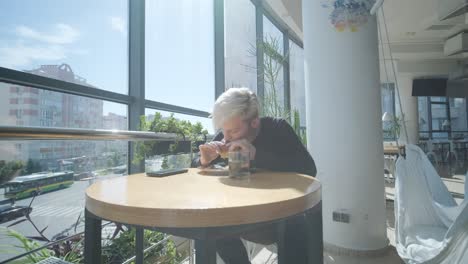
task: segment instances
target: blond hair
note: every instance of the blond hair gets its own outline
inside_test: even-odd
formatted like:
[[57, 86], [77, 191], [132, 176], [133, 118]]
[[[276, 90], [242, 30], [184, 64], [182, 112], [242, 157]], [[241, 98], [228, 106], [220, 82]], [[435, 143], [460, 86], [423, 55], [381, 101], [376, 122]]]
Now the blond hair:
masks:
[[238, 116], [242, 117], [246, 120], [251, 119], [258, 117], [259, 113], [259, 109], [257, 97], [252, 91], [247, 88], [230, 88], [218, 97], [214, 105], [213, 110], [211, 115], [213, 123], [215, 130], [221, 129], [225, 121], [229, 120], [230, 118]]

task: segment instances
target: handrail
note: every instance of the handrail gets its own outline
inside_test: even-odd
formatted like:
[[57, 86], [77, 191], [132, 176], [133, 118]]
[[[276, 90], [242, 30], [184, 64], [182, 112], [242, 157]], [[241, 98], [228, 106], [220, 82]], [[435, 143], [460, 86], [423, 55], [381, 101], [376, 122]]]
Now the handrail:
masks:
[[0, 140], [118, 140], [141, 141], [157, 140], [160, 141], [172, 141], [176, 140], [183, 141], [183, 137], [174, 133], [150, 132], [138, 131], [116, 130], [92, 129], [67, 128], [47, 127], [36, 127], [0, 126]]

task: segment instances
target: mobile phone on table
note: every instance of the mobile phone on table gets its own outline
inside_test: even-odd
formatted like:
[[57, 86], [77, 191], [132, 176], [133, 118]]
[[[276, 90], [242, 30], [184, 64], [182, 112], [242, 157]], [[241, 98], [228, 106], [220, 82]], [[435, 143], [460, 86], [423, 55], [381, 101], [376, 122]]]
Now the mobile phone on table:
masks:
[[178, 168], [180, 169], [166, 169], [155, 171], [150, 172], [146, 172], [147, 176], [154, 177], [162, 177], [179, 174], [184, 173], [185, 173], [189, 170], [187, 169], [182, 169]]

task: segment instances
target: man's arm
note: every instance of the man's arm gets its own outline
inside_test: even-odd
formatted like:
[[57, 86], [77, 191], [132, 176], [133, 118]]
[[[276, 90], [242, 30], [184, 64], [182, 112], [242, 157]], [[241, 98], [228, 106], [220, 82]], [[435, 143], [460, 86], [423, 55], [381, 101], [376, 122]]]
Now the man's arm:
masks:
[[[200, 151], [199, 151], [192, 160], [191, 165], [192, 168], [200, 167], [201, 166], [200, 157]], [[215, 135], [215, 137], [211, 140], [214, 141], [221, 141], [224, 137], [224, 136], [221, 131]], [[218, 163], [222, 161], [224, 160], [220, 157], [218, 157], [209, 164], [213, 164]]]
[[315, 162], [290, 125], [284, 120], [279, 120], [273, 132], [277, 141], [272, 143], [277, 145], [274, 152], [261, 149], [257, 149], [256, 156], [256, 162], [257, 166], [269, 169], [283, 171], [294, 171], [310, 175], [315, 177], [317, 173]]

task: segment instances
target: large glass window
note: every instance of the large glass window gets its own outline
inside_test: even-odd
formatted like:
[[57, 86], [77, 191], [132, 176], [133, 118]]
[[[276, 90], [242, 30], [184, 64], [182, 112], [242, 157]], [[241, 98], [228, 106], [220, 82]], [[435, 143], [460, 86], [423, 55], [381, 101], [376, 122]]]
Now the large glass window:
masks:
[[466, 134], [468, 130], [467, 119], [467, 109], [466, 98], [449, 98], [450, 120], [450, 125], [452, 132], [452, 137], [457, 138], [463, 138], [465, 133]]
[[305, 90], [304, 67], [304, 58], [303, 49], [291, 41], [289, 41], [290, 45], [289, 54], [290, 80], [291, 110], [293, 114], [297, 112], [299, 116], [300, 126], [305, 128], [306, 124], [306, 118], [305, 95]]
[[226, 0], [224, 4], [225, 40], [225, 89], [233, 87], [246, 87], [256, 92], [257, 86], [256, 42], [255, 7], [250, 0]]
[[65, 1], [55, 0], [33, 1], [19, 0], [17, 1], [0, 1], [0, 8], [3, 12], [0, 18], [0, 67], [4, 67], [83, 85], [121, 93], [128, 93], [128, 51], [128, 14], [128, 0], [106, 0], [94, 1], [90, 0], [76, 1]]
[[[129, 54], [128, 50], [139, 49], [128, 45], [130, 33], [129, 20], [129, 0], [34, 1], [18, 0], [14, 1], [0, 1], [0, 10], [6, 10], [0, 18], [0, 67], [42, 76], [48, 78], [124, 94], [137, 87], [129, 85]], [[39, 237], [41, 229], [44, 240], [55, 240], [83, 231], [84, 193], [87, 187], [97, 180], [127, 175], [128, 142], [119, 141], [65, 140], [39, 140], [35, 141], [0, 141], [0, 167], [19, 160], [24, 166], [16, 173], [21, 176], [36, 174], [45, 176], [66, 173], [57, 178], [10, 186], [0, 189], [0, 201], [12, 197], [8, 191], [35, 190], [16, 198], [16, 206], [32, 206], [31, 221], [24, 221], [12, 225], [20, 216], [10, 219], [0, 218], [0, 238], [4, 253], [0, 253], [0, 262], [30, 249], [21, 247], [20, 237], [15, 238], [10, 231], [14, 229], [22, 236]], [[215, 99], [214, 4], [214, 0], [145, 0], [145, 98], [138, 98], [210, 112]], [[257, 92], [257, 85], [264, 88], [262, 102], [264, 116], [294, 117], [299, 124], [301, 138], [305, 143], [305, 122], [306, 118], [303, 49], [289, 40], [289, 54], [285, 54], [284, 33], [288, 30], [281, 27], [265, 13], [262, 21], [263, 35], [256, 31], [256, 6], [249, 0], [224, 0], [224, 30], [225, 88], [243, 86]], [[128, 105], [138, 102], [127, 96], [118, 96], [126, 105], [91, 98], [0, 82], [0, 125], [92, 129], [128, 130]], [[170, 151], [144, 156], [146, 170], [157, 170], [163, 168], [188, 167], [196, 149], [189, 145], [188, 152], [175, 152], [170, 144]], [[164, 120], [199, 121], [209, 134], [215, 134], [211, 119], [150, 109], [146, 109], [145, 115], [149, 121], [158, 115]], [[109, 249], [116, 226], [112, 224], [103, 227], [103, 259], [108, 260], [116, 255]], [[289, 58], [290, 94], [291, 115], [285, 105], [285, 62]], [[264, 64], [257, 70], [257, 50], [262, 47]], [[16, 83], [32, 82], [21, 74]], [[128, 259], [135, 250], [129, 250], [120, 261]], [[258, 75], [263, 74], [264, 84], [257, 84]], [[461, 115], [454, 115], [451, 122], [460, 122]], [[453, 101], [453, 108], [461, 107], [460, 102]], [[135, 161], [142, 156], [136, 151]], [[48, 243], [38, 239], [39, 244]], [[50, 254], [55, 254], [49, 246]]]
[[381, 85], [382, 89], [381, 95], [382, 105], [382, 114], [386, 112], [389, 113], [393, 115], [395, 114], [395, 91], [394, 84], [392, 83], [385, 83]]
[[[191, 161], [194, 157], [194, 153], [189, 149], [196, 150], [196, 146], [192, 145], [185, 148], [180, 145], [184, 143], [178, 143], [181, 150], [176, 153], [162, 153], [157, 150], [158, 146], [166, 149], [164, 143], [158, 143], [161, 145], [156, 146], [156, 153], [146, 153], [145, 166], [145, 171], [152, 171], [170, 168], [186, 168], [191, 166]], [[199, 123], [211, 134], [213, 134], [211, 119], [191, 116], [187, 115], [170, 113], [170, 112], [151, 109], [146, 109], [145, 114], [147, 121], [153, 121], [156, 115], [161, 115], [162, 120], [166, 120], [172, 116], [179, 121], [189, 121], [193, 125]], [[206, 138], [200, 134], [200, 137], [197, 136], [196, 140], [204, 142]]]
[[17, 126], [61, 127], [70, 128], [105, 129], [127, 129], [127, 106], [119, 104], [86, 97], [67, 94], [23, 86], [4, 83], [0, 83], [0, 97], [3, 102], [0, 107], [0, 117], [2, 125]]
[[175, 1], [153, 0], [146, 2], [146, 22], [145, 31], [146, 51], [145, 62], [146, 66], [145, 75], [146, 99], [207, 111], [211, 110], [215, 95], [214, 90], [214, 36], [213, 13], [213, 0], [181, 0]]
[[285, 117], [287, 111], [284, 106], [284, 82], [283, 63], [285, 62], [283, 40], [283, 34], [265, 15], [263, 18], [263, 27], [264, 33], [263, 37], [264, 65], [264, 83], [263, 114], [267, 116]]
[[[65, 174], [67, 179], [57, 178], [52, 182], [48, 180], [27, 183], [16, 186], [16, 190], [23, 190], [15, 194], [9, 193], [6, 187], [0, 195], [0, 200], [15, 198], [17, 206], [28, 206], [31, 202], [34, 195], [38, 195], [32, 203], [31, 221], [41, 230], [48, 226], [43, 235], [48, 239], [54, 240], [57, 235], [72, 235], [75, 231], [73, 227], [75, 223], [79, 223], [75, 232], [83, 231], [82, 221], [84, 204], [84, 191], [93, 181], [122, 175], [127, 172], [127, 159], [128, 143], [123, 141], [55, 140], [41, 140], [37, 141], [0, 141], [0, 159], [1, 167], [12, 162], [20, 162], [24, 165], [16, 174], [20, 176], [34, 175], [44, 177]], [[127, 106], [91, 98], [54, 92], [35, 88], [5, 83], [0, 83], [0, 125], [74, 128], [93, 129], [113, 129], [128, 130], [127, 111]], [[34, 229], [30, 222], [25, 221], [11, 227], [24, 236], [39, 236], [38, 232]], [[10, 245], [17, 245], [20, 241], [7, 235], [9, 231], [5, 229], [5, 233], [0, 233], [0, 237], [3, 246]], [[6, 227], [15, 222], [20, 215], [12, 216], [8, 220], [1, 214], [0, 219], [0, 227]], [[12, 252], [0, 255], [0, 261], [22, 252], [12, 248], [5, 248], [5, 252]], [[34, 189], [35, 193], [29, 190]]]
[[425, 139], [429, 138], [430, 136], [429, 121], [428, 116], [429, 118], [428, 107], [428, 101], [427, 97], [418, 97], [418, 104], [419, 124], [419, 132], [420, 138]]
[[146, 109], [145, 114], [145, 115], [148, 119], [149, 120], [153, 118], [154, 118], [155, 113], [159, 113], [165, 118], [169, 117], [172, 114], [173, 114], [176, 119], [192, 122], [190, 123], [195, 124], [199, 121], [203, 127], [203, 128], [207, 130], [209, 134], [214, 134], [215, 130], [214, 132], [212, 121], [210, 118], [207, 118], [195, 116], [176, 113], [172, 113], [166, 111], [150, 109]]
[[468, 127], [466, 98], [429, 97], [419, 97], [418, 100], [419, 122], [419, 128], [421, 137], [429, 138], [442, 139], [450, 138], [457, 139], [464, 138], [468, 133]]
[[[1, 125], [75, 128], [94, 129], [111, 129], [128, 130], [127, 111], [127, 106], [95, 99], [49, 91], [28, 87], [4, 83], [0, 83], [0, 97], [3, 101], [0, 107], [0, 115]], [[87, 156], [98, 156], [102, 153], [111, 151], [118, 152], [122, 157], [127, 155], [126, 142], [58, 141], [33, 141], [26, 143], [22, 142], [10, 143], [3, 143], [6, 148], [14, 151], [2, 152], [1, 160], [18, 159], [26, 162], [31, 159], [41, 161], [41, 163], [54, 163], [58, 160]], [[54, 168], [44, 167], [45, 171]]]
[[[385, 83], [381, 84], [381, 96], [382, 114], [387, 113], [393, 115], [391, 116], [395, 116], [395, 88], [393, 83]], [[383, 129], [384, 133], [383, 136], [384, 140], [395, 140], [395, 136], [393, 134], [392, 136], [391, 127], [391, 122], [382, 122]]]
[[430, 120], [431, 118], [431, 128], [433, 132], [432, 135], [433, 138], [448, 138], [450, 129], [448, 102], [446, 97], [431, 97], [430, 99], [431, 115]]

